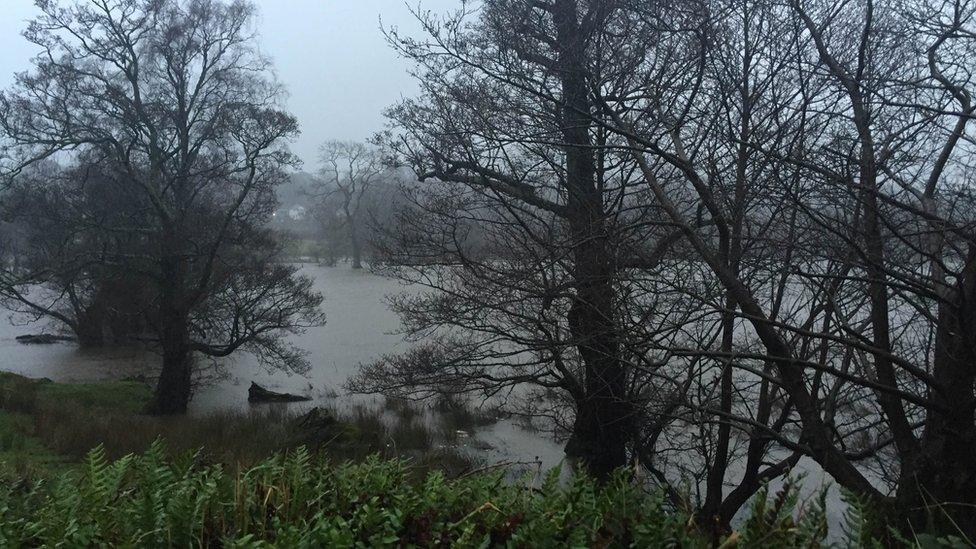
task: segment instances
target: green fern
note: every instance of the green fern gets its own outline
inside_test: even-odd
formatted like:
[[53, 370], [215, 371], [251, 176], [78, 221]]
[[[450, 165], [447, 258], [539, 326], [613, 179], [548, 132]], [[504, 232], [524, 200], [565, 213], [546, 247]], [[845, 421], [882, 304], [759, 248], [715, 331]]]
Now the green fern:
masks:
[[[0, 488], [0, 546], [125, 547], [362, 547], [451, 545], [459, 547], [536, 546], [710, 548], [710, 540], [696, 531], [687, 513], [668, 509], [660, 492], [649, 492], [622, 473], [601, 486], [582, 476], [564, 484], [557, 470], [547, 474], [540, 487], [505, 481], [504, 471], [474, 474], [452, 481], [439, 472], [414, 480], [409, 462], [371, 457], [359, 463], [333, 464], [301, 447], [231, 475], [220, 465], [203, 463], [198, 453], [170, 456], [160, 440], [144, 454], [110, 461], [99, 447], [90, 452], [79, 470], [33, 489]], [[764, 493], [753, 502], [752, 514], [736, 538], [748, 547], [821, 547], [826, 532], [823, 496], [800, 506], [793, 481], [771, 497]]]

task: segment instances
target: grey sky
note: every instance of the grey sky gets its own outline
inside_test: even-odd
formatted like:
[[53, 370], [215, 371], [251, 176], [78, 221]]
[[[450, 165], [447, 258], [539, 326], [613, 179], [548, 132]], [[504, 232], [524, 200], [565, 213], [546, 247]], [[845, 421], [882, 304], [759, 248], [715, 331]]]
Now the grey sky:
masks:
[[[382, 110], [404, 96], [411, 96], [417, 88], [406, 73], [407, 66], [388, 46], [379, 29], [379, 18], [387, 26], [397, 26], [405, 32], [416, 32], [417, 26], [402, 0], [254, 0], [260, 9], [259, 29], [262, 50], [274, 59], [279, 78], [287, 87], [290, 94], [288, 106], [301, 122], [302, 135], [292, 148], [305, 162], [305, 171], [315, 169], [317, 146], [326, 139], [364, 139], [383, 126]], [[0, 87], [8, 88], [13, 80], [13, 73], [27, 69], [36, 50], [19, 34], [36, 12], [33, 0], [0, 0]], [[422, 0], [422, 8], [440, 12], [457, 8], [461, 0]], [[415, 6], [418, 0], [409, 0], [410, 5]]]

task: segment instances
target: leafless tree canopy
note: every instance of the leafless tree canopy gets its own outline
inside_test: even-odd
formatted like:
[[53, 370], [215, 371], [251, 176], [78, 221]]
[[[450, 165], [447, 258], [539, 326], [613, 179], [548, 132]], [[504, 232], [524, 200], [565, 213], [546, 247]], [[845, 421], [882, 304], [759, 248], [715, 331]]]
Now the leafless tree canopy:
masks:
[[388, 31], [391, 44], [414, 64], [422, 94], [392, 107], [383, 139], [395, 162], [413, 167], [420, 181], [407, 189], [411, 200], [380, 242], [389, 272], [429, 289], [393, 302], [411, 332], [426, 344], [368, 366], [353, 384], [357, 389], [421, 395], [431, 391], [519, 394], [568, 428], [570, 445], [596, 475], [635, 460], [679, 498], [682, 479], [696, 478], [702, 518], [724, 526], [765, 480], [781, 475], [808, 456], [845, 488], [891, 512], [898, 524], [972, 524], [976, 475], [976, 220], [972, 174], [974, 7], [969, 1], [853, 2], [803, 1], [489, 0], [443, 16], [417, 12], [427, 34], [415, 38]]
[[[327, 219], [347, 232], [354, 268], [361, 266], [368, 217], [372, 267], [420, 288], [391, 300], [416, 346], [363, 367], [350, 388], [399, 396], [473, 395], [538, 418], [567, 439], [566, 451], [601, 480], [627, 465], [659, 484], [674, 504], [698, 509], [699, 523], [719, 534], [766, 481], [782, 476], [805, 458], [904, 533], [921, 527], [976, 536], [976, 211], [973, 137], [976, 6], [971, 0], [482, 0], [441, 15], [418, 10], [420, 37], [386, 29], [389, 44], [412, 65], [420, 93], [388, 108], [389, 126], [369, 145], [333, 141], [322, 146], [317, 196]], [[278, 261], [278, 246], [266, 227], [276, 187], [297, 163], [284, 146], [297, 132], [297, 121], [280, 108], [281, 90], [254, 44], [252, 4], [238, 0], [94, 0], [74, 2], [45, 1], [25, 35], [44, 51], [0, 100], [0, 165], [12, 228], [0, 297], [26, 312], [56, 318], [90, 342], [150, 333], [165, 357], [156, 400], [161, 413], [186, 409], [193, 351], [220, 357], [245, 347], [273, 364], [300, 369], [301, 358], [281, 337], [322, 321], [312, 283]], [[408, 169], [415, 175], [381, 216], [363, 216], [370, 190]]]
[[[101, 191], [121, 202], [113, 216], [100, 215], [100, 196], [79, 197], [79, 211], [66, 211], [56, 224], [67, 233], [54, 255], [5, 275], [4, 296], [35, 312], [80, 325], [79, 315], [96, 306], [97, 290], [79, 288], [95, 273], [85, 264], [112, 265], [149, 286], [145, 302], [148, 318], [164, 358], [154, 405], [160, 413], [184, 412], [190, 393], [191, 355], [194, 351], [222, 357], [244, 346], [273, 364], [302, 369], [302, 356], [282, 342], [281, 335], [323, 321], [317, 307], [321, 298], [311, 290], [311, 282], [274, 261], [276, 246], [261, 227], [274, 201], [273, 191], [294, 161], [284, 145], [297, 131], [297, 121], [279, 108], [280, 86], [270, 78], [270, 63], [255, 50], [252, 28], [253, 6], [246, 1], [195, 0], [110, 0], [93, 2], [38, 2], [43, 14], [29, 25], [25, 36], [42, 49], [31, 71], [18, 75], [16, 87], [0, 95], [0, 128], [3, 132], [3, 174], [13, 186], [24, 176], [28, 199], [44, 201], [43, 192], [86, 193], [89, 167], [95, 166]], [[67, 151], [73, 165], [49, 180], [32, 172], [40, 161]], [[34, 301], [22, 288], [45, 283], [55, 290], [54, 301]], [[60, 296], [71, 298], [73, 314], [65, 316]]]
[[364, 243], [362, 234], [367, 215], [364, 209], [367, 193], [377, 185], [387, 174], [381, 158], [377, 151], [362, 143], [354, 142], [330, 141], [323, 144], [320, 149], [320, 165], [316, 182], [308, 194], [317, 202], [316, 214], [327, 227], [342, 230], [348, 235], [349, 246], [353, 269], [361, 269]]

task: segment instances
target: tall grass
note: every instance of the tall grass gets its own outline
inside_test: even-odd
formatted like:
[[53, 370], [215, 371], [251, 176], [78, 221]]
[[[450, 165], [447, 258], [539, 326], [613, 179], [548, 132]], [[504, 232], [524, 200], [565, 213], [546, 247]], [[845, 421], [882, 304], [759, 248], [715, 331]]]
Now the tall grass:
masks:
[[281, 407], [272, 407], [236, 412], [218, 412], [199, 417], [160, 417], [136, 414], [113, 413], [72, 403], [67, 403], [57, 407], [47, 406], [40, 407], [33, 413], [34, 427], [33, 434], [47, 447], [57, 453], [73, 459], [84, 457], [95, 445], [101, 445], [108, 456], [113, 458], [144, 451], [159, 437], [173, 441], [173, 451], [177, 453], [202, 447], [207, 460], [228, 463], [251, 464], [296, 444], [298, 434], [289, 427], [296, 416]]
[[462, 431], [470, 431], [476, 428], [494, 424], [500, 419], [502, 413], [495, 407], [490, 406], [472, 407], [471, 402], [450, 396], [443, 396], [436, 402], [435, 409], [439, 412], [439, 416], [443, 422], [446, 429]]
[[140, 413], [151, 394], [145, 385], [134, 382], [117, 382], [90, 384], [61, 384], [0, 373], [0, 473], [15, 476], [38, 472], [32, 465], [74, 463], [84, 458], [93, 447], [99, 446], [109, 460], [145, 451], [159, 438], [169, 441], [168, 448], [174, 454], [198, 450], [201, 459], [238, 468], [250, 466], [276, 453], [303, 445], [338, 460], [357, 460], [376, 453], [388, 458], [410, 457], [424, 470], [441, 468], [451, 474], [460, 474], [472, 467], [474, 461], [456, 449], [434, 444], [438, 438], [419, 414], [403, 414], [385, 422], [383, 410], [360, 406], [340, 418], [334, 410], [325, 410], [321, 414], [332, 419], [318, 425], [305, 426], [302, 415], [284, 406], [263, 406], [241, 411], [223, 411], [197, 417], [158, 417]]

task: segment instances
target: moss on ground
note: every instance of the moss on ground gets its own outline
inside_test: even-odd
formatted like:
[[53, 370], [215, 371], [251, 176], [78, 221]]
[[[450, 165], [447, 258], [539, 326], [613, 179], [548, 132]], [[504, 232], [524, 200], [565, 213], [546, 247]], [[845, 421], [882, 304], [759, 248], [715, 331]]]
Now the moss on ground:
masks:
[[86, 408], [95, 408], [124, 413], [140, 413], [147, 407], [152, 395], [151, 389], [145, 384], [135, 381], [110, 381], [90, 383], [57, 383], [47, 379], [34, 379], [7, 372], [0, 372], [0, 410], [9, 410], [31, 412], [42, 406], [77, 405]]
[[66, 384], [53, 382], [47, 379], [33, 379], [7, 372], [0, 372], [0, 477], [45, 476], [55, 469], [62, 470], [72, 461], [69, 457], [49, 448], [37, 434], [35, 422], [39, 410], [57, 407], [67, 407], [91, 411], [95, 409], [128, 414], [137, 413], [145, 408], [151, 397], [151, 391], [145, 384], [125, 381], [117, 382]]

